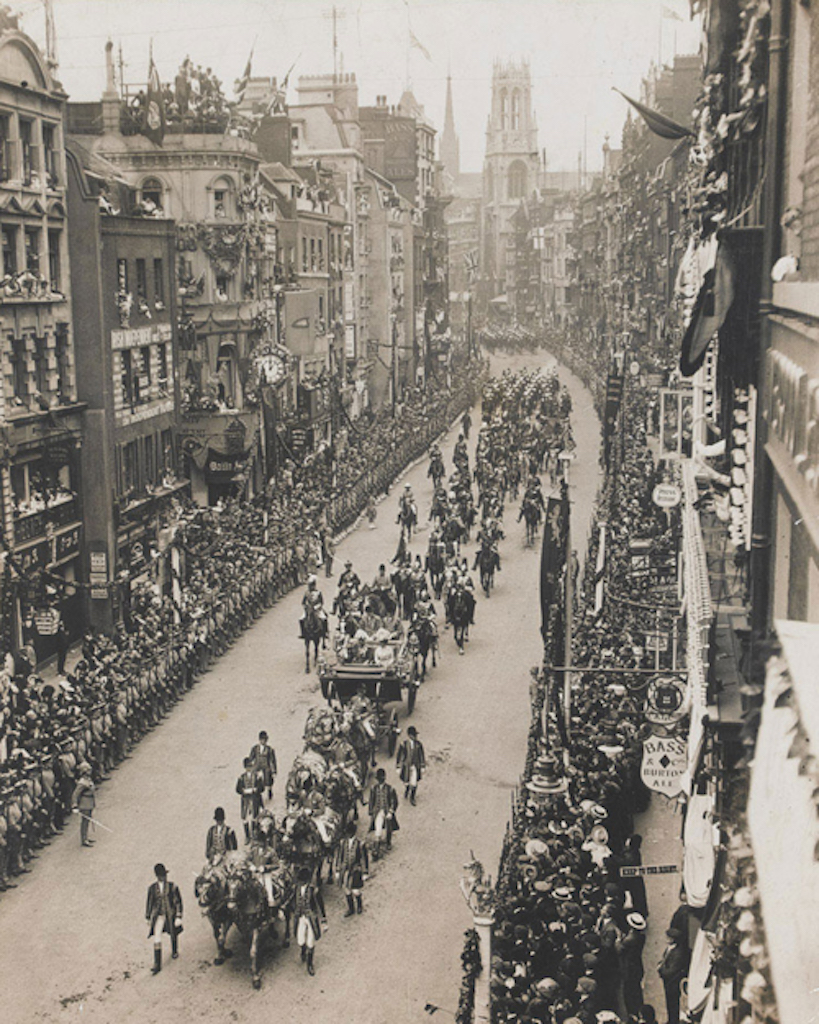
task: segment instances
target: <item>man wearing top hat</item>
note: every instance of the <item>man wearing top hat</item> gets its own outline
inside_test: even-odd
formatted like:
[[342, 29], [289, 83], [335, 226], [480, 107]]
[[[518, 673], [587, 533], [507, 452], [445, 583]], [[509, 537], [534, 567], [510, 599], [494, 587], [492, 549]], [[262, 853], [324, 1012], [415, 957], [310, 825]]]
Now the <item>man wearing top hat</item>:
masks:
[[261, 774], [256, 770], [250, 757], [245, 757], [243, 764], [243, 771], [236, 782], [236, 791], [241, 797], [241, 813], [246, 843], [250, 842], [255, 827], [255, 823], [262, 806], [262, 795], [264, 784]]
[[154, 952], [154, 962], [151, 973], [155, 975], [160, 972], [162, 964], [162, 936], [164, 932], [171, 936], [172, 959], [178, 958], [178, 936], [182, 929], [182, 921], [183, 905], [180, 890], [168, 877], [166, 867], [161, 863], [157, 863], [154, 868], [156, 879], [148, 888], [146, 908], [146, 919], [149, 923], [148, 937], [153, 940]]
[[397, 752], [396, 766], [405, 785], [405, 798], [409, 797], [412, 804], [416, 804], [417, 787], [421, 779], [423, 770], [426, 766], [424, 749], [422, 744], [417, 737], [417, 731], [414, 726], [410, 726], [407, 731], [407, 737], [400, 745]]
[[225, 823], [225, 810], [221, 807], [217, 807], [214, 812], [214, 823], [208, 830], [206, 841], [206, 859], [210, 862], [228, 852], [237, 850], [238, 846], [235, 831]]
[[268, 734], [264, 731], [260, 731], [258, 739], [258, 743], [253, 746], [249, 756], [255, 769], [262, 778], [263, 786], [267, 791], [267, 800], [271, 799], [273, 782], [277, 773], [277, 765], [275, 751], [268, 742]]
[[374, 860], [379, 859], [381, 850], [382, 836], [388, 850], [391, 846], [392, 833], [398, 830], [398, 824], [395, 815], [398, 804], [396, 791], [386, 780], [386, 771], [382, 768], [378, 768], [376, 774], [376, 780], [370, 789], [368, 811], [371, 820], [369, 830], [374, 833], [374, 844], [373, 856]]
[[72, 813], [77, 813], [81, 815], [80, 826], [81, 847], [90, 847], [94, 841], [88, 838], [89, 823], [95, 808], [95, 787], [92, 777], [91, 766], [86, 762], [82, 762], [78, 767], [78, 780], [72, 795]]

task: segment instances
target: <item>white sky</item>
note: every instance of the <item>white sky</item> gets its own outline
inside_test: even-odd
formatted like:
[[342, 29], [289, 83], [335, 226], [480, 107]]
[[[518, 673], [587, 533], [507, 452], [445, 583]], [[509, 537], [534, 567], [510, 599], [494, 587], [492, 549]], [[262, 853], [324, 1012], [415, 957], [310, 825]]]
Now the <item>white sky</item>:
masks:
[[[390, 103], [396, 103], [407, 80], [408, 24], [432, 57], [429, 62], [417, 48], [410, 52], [412, 88], [436, 127], [442, 130], [447, 68], [451, 67], [456, 124], [460, 138], [462, 170], [481, 170], [494, 58], [529, 58], [541, 148], [546, 147], [550, 170], [574, 170], [586, 138], [589, 171], [599, 169], [604, 135], [610, 133], [612, 146], [618, 146], [626, 105], [611, 89], [612, 85], [637, 96], [640, 82], [662, 47], [663, 60], [699, 50], [699, 24], [690, 22], [687, 0], [335, 0], [341, 13], [338, 33], [345, 71], [356, 71], [361, 105], [373, 104], [376, 94], [386, 94]], [[123, 50], [126, 82], [145, 82], [150, 42], [162, 80], [171, 80], [184, 55], [214, 71], [226, 85], [229, 97], [255, 40], [253, 74], [282, 76], [296, 60], [288, 98], [294, 103], [296, 76], [333, 71], [331, 0], [54, 0], [61, 80], [73, 100], [98, 99], [104, 85], [104, 44], [109, 35]], [[23, 15], [22, 27], [41, 44], [44, 38], [44, 18], [41, 0], [9, 0]], [[662, 17], [663, 9], [677, 13], [684, 21]]]

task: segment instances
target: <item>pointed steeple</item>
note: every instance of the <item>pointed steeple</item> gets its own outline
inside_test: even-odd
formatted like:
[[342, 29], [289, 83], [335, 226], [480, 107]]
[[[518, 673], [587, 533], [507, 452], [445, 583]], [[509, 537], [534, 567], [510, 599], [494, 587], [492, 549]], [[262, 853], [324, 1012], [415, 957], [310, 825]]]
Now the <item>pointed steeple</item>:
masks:
[[448, 174], [452, 179], [453, 183], [457, 183], [460, 171], [459, 166], [459, 142], [455, 127], [451, 81], [451, 74], [448, 73], [444, 125], [440, 145], [440, 157]]

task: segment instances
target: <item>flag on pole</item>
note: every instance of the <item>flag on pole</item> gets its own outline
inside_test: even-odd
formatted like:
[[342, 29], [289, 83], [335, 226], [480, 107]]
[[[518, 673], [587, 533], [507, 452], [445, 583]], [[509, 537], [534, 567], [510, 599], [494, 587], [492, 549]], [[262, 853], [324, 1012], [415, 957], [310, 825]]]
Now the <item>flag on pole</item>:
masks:
[[682, 125], [658, 111], [656, 111], [633, 99], [615, 87], [613, 87], [641, 116], [649, 129], [655, 134], [666, 139], [675, 140], [696, 135], [691, 129]]
[[157, 145], [162, 146], [166, 125], [163, 91], [158, 72], [151, 55], [149, 61], [149, 73], [147, 93], [143, 111], [143, 117], [141, 133]]
[[479, 268], [479, 259], [477, 250], [472, 250], [464, 253], [464, 261], [466, 266], [467, 276], [470, 283], [472, 283], [477, 279]]
[[411, 46], [421, 51], [421, 52], [428, 61], [432, 61], [431, 55], [424, 45], [420, 41], [410, 27], [409, 33]]
[[662, 16], [665, 18], [682, 22], [684, 21], [683, 17], [675, 11], [667, 6], [664, 5], [662, 9]]
[[237, 103], [241, 103], [251, 76], [251, 68], [254, 48], [252, 46], [244, 72], [241, 78], [237, 79], [234, 86], [234, 92], [237, 98]]
[[623, 376], [610, 372], [607, 381], [603, 421], [603, 433], [604, 455], [605, 463], [608, 467], [611, 443], [617, 428], [617, 423], [619, 415], [623, 389]]
[[559, 583], [561, 574], [566, 563], [569, 515], [568, 490], [564, 488], [560, 498], [549, 498], [546, 511], [541, 557], [540, 591], [541, 613], [541, 630], [544, 641], [546, 641], [551, 608], [559, 595]]

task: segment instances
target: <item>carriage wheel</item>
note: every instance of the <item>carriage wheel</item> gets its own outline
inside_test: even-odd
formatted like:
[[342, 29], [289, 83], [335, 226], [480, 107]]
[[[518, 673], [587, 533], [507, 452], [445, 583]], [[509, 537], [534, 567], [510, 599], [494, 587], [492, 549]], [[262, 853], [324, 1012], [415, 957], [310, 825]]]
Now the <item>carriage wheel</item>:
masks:
[[407, 706], [408, 704], [408, 713], [412, 714], [415, 706], [418, 688], [418, 684], [414, 682], [411, 682], [408, 689]]

